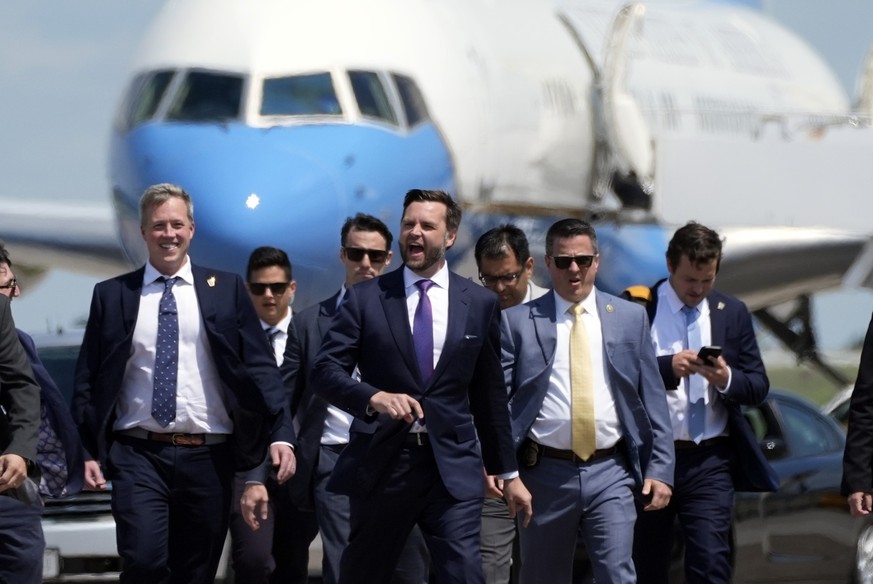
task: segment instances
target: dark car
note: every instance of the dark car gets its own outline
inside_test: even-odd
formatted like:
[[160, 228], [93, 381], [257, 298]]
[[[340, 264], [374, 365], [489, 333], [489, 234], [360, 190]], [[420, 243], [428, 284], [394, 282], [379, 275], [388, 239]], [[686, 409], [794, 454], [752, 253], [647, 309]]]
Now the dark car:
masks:
[[756, 433], [763, 449], [780, 480], [779, 491], [771, 493], [737, 493], [735, 504], [735, 583], [782, 583], [873, 582], [873, 523], [865, 518], [852, 518], [840, 489], [845, 431], [836, 421], [805, 400], [785, 392], [773, 390], [761, 406], [745, 408], [745, 413]]

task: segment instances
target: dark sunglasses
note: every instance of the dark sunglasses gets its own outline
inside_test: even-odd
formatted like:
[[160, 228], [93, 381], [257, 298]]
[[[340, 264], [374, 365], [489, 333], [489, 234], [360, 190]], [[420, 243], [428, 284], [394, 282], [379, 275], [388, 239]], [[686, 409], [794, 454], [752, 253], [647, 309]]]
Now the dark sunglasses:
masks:
[[277, 296], [283, 294], [288, 288], [291, 282], [263, 283], [257, 283], [249, 282], [249, 290], [255, 295], [259, 296], [265, 294], [266, 290], [269, 288], [273, 295]]
[[12, 278], [7, 284], [0, 286], [0, 289], [11, 289], [13, 290], [18, 286], [16, 278]]
[[348, 257], [351, 261], [358, 262], [362, 260], [365, 254], [369, 257], [371, 263], [378, 264], [386, 262], [388, 258], [388, 252], [384, 250], [378, 250], [350, 247], [344, 247], [346, 257]]
[[496, 286], [498, 282], [502, 282], [506, 286], [511, 286], [518, 280], [522, 272], [517, 272], [498, 276], [486, 275], [480, 273], [479, 278], [483, 285], [487, 287]]
[[590, 267], [593, 263], [594, 255], [578, 255], [574, 256], [550, 256], [554, 262], [555, 266], [559, 269], [564, 270], [569, 269], [572, 263], [575, 262], [578, 267], [582, 269]]

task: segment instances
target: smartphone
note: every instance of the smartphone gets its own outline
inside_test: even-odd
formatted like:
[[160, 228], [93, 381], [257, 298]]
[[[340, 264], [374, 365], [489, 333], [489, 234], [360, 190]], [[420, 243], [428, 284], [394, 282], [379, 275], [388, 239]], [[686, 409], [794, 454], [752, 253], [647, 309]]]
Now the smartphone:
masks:
[[717, 346], [705, 346], [700, 349], [698, 353], [697, 358], [703, 361], [707, 364], [709, 364], [720, 356], [722, 351], [721, 347]]

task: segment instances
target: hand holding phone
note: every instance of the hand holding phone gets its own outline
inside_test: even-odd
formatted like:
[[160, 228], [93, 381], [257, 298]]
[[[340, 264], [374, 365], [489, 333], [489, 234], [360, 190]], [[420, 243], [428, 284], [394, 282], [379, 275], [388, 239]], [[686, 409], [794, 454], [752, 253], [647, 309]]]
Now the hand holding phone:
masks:
[[722, 351], [720, 346], [703, 346], [698, 353], [696, 357], [708, 365], [713, 365], [715, 360], [721, 355]]

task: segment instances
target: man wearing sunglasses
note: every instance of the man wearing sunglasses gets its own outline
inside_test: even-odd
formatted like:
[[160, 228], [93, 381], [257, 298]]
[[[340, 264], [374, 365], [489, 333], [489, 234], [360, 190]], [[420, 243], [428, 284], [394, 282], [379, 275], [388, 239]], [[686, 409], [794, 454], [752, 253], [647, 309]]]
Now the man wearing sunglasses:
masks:
[[673, 446], [669, 418], [644, 308], [595, 289], [595, 279], [600, 261], [595, 230], [583, 220], [565, 219], [554, 223], [547, 232], [545, 261], [553, 286], [551, 293], [503, 312], [503, 364], [510, 401], [514, 441], [518, 448], [521, 477], [533, 495], [533, 519], [527, 529], [520, 529], [520, 583], [571, 582], [577, 533], [581, 532], [597, 583], [633, 583], [637, 581], [631, 555], [636, 514], [634, 496], [648, 497], [647, 510], [662, 508], [669, 501], [673, 476]]
[[[502, 310], [538, 298], [548, 291], [536, 285], [532, 279], [534, 261], [530, 254], [528, 241], [524, 232], [515, 225], [505, 224], [485, 232], [477, 241], [474, 252], [480, 280], [484, 286], [497, 294]], [[511, 562], [516, 531], [515, 520], [510, 516], [506, 503], [501, 496], [502, 482], [494, 477], [487, 477], [486, 496], [483, 508], [481, 540], [483, 567], [486, 584], [508, 584], [512, 565], [513, 572], [517, 573], [518, 558]]]
[[[264, 467], [259, 474], [240, 473], [235, 477], [230, 520], [230, 529], [232, 537], [232, 557], [234, 572], [240, 580], [254, 584], [274, 582], [306, 584], [308, 575], [309, 544], [318, 532], [313, 512], [299, 510], [288, 498], [288, 482], [281, 484]], [[292, 317], [291, 307], [296, 289], [291, 262], [286, 252], [276, 247], [261, 246], [250, 253], [246, 271], [246, 287], [278, 365], [282, 365]]]
[[[390, 264], [393, 254], [391, 248], [393, 236], [387, 226], [375, 216], [359, 213], [347, 219], [342, 227], [339, 259], [344, 268], [345, 278], [341, 288], [336, 294], [294, 315], [294, 335], [289, 341], [282, 372], [292, 395], [292, 410], [299, 425], [297, 451], [298, 471], [289, 484], [292, 501], [302, 509], [314, 509], [321, 533], [323, 548], [323, 584], [336, 584], [339, 580], [341, 555], [349, 541], [350, 523], [349, 496], [328, 491], [326, 485], [333, 472], [338, 457], [348, 443], [352, 416], [315, 395], [310, 380], [313, 364], [323, 338], [345, 294], [355, 285], [380, 276]], [[405, 546], [392, 581], [396, 584], [423, 584], [427, 582], [428, 562], [427, 553], [420, 530], [414, 530]]]

